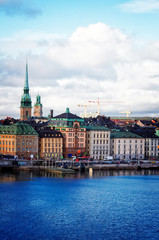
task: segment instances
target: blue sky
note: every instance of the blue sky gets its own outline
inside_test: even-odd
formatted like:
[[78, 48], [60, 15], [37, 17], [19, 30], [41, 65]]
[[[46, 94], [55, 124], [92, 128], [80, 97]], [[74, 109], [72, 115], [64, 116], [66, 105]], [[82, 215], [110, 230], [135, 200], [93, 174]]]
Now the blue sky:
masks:
[[[129, 10], [124, 9], [123, 4], [130, 3], [136, 1], [112, 0], [82, 0], [78, 1], [72, 0], [27, 0], [0, 0], [0, 14], [1, 24], [1, 37], [10, 36], [18, 31], [26, 29], [31, 29], [34, 31], [40, 31], [51, 32], [61, 34], [71, 34], [77, 27], [82, 26], [86, 26], [93, 23], [102, 22], [111, 26], [117, 28], [121, 30], [127, 34], [134, 35], [138, 39], [152, 40], [159, 36], [157, 22], [159, 19], [159, 9], [155, 10], [148, 10], [144, 12], [132, 12]], [[157, 1], [149, 0], [149, 2], [159, 2]], [[144, 6], [146, 1], [144, 0]], [[141, 2], [140, 0], [135, 2]], [[8, 3], [12, 2], [12, 4]], [[7, 9], [11, 9], [10, 11]], [[32, 14], [29, 12], [33, 12]]]
[[[0, 93], [1, 102], [0, 111], [0, 115], [10, 115], [15, 117], [19, 117], [19, 107], [25, 73], [25, 66], [26, 58], [28, 58], [29, 68], [29, 81], [32, 100], [34, 105], [36, 94], [41, 94], [44, 111], [44, 115], [49, 114], [49, 109], [54, 108], [55, 115], [66, 110], [64, 109], [68, 106], [72, 112], [79, 114], [82, 110], [77, 105], [99, 98], [102, 100], [106, 99], [114, 101], [121, 101], [124, 103], [120, 105], [110, 104], [104, 105], [101, 100], [100, 110], [102, 114], [111, 115], [119, 115], [119, 112], [127, 108], [135, 115], [141, 115], [158, 116], [159, 64], [159, 33], [158, 29], [159, 15], [159, 0], [66, 0], [0, 0], [0, 79], [1, 88]], [[89, 111], [96, 111], [91, 105]], [[4, 98], [7, 94], [7, 100]]]

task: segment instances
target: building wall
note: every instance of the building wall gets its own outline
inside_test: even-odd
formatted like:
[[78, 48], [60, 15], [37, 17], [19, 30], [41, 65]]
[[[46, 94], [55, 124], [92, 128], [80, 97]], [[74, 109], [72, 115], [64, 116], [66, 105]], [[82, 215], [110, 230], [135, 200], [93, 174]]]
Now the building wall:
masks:
[[88, 131], [87, 132], [87, 136], [86, 141], [87, 145], [86, 149], [87, 155], [88, 155], [96, 160], [105, 159], [106, 159], [106, 157], [110, 155], [110, 131], [100, 130], [102, 131], [94, 130], [90, 130]]
[[0, 135], [0, 153], [5, 154], [16, 155], [16, 136], [12, 135]]
[[112, 138], [111, 141], [111, 148], [110, 152], [113, 157], [114, 155], [114, 158], [118, 158], [122, 160], [123, 159], [131, 159], [135, 158], [140, 159], [144, 159], [145, 155], [145, 139], [143, 138], [133, 139], [135, 138]]
[[145, 141], [145, 157], [148, 158], [155, 158], [159, 157], [159, 138], [146, 138]]
[[0, 135], [0, 153], [5, 154], [9, 154], [18, 156], [18, 158], [29, 159], [30, 159], [30, 155], [33, 155], [34, 158], [37, 158], [38, 150], [38, 136], [28, 135]]
[[39, 154], [40, 158], [45, 159], [43, 158], [54, 159], [61, 159], [62, 156], [63, 158], [63, 140], [62, 136], [61, 138], [49, 138], [51, 137], [47, 138], [47, 137], [45, 138], [40, 138], [39, 141], [39, 151], [40, 149]]
[[70, 154], [78, 156], [79, 155], [84, 155], [86, 150], [85, 139], [86, 141], [86, 128], [82, 127], [79, 126], [81, 125], [77, 122], [75, 122], [72, 127], [55, 127], [55, 129], [60, 131], [62, 133], [63, 137], [63, 149], [64, 157], [67, 157], [69, 153]]

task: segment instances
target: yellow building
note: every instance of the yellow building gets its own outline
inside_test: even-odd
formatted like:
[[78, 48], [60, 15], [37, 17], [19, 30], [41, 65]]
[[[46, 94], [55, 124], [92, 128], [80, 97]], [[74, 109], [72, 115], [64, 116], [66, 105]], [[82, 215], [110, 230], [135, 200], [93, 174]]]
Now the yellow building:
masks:
[[51, 129], [51, 127], [46, 127], [38, 130], [37, 131], [39, 135], [39, 157], [42, 159], [59, 159], [63, 158], [63, 139], [62, 134], [54, 129]]

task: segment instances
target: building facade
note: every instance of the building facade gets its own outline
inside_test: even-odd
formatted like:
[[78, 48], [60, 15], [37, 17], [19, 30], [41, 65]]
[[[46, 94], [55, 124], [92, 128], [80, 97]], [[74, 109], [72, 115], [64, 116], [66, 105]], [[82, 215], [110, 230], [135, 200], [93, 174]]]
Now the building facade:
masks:
[[20, 113], [20, 119], [22, 120], [26, 120], [31, 117], [32, 113], [31, 115], [32, 107], [32, 103], [31, 98], [29, 92], [28, 74], [28, 65], [26, 62], [26, 74], [25, 81], [24, 85], [23, 94], [21, 98]]
[[63, 149], [64, 157], [75, 156], [84, 156], [86, 151], [86, 142], [85, 144], [86, 138], [86, 128], [84, 125], [84, 119], [81, 118], [71, 113], [70, 114], [69, 108], [67, 108], [65, 113], [63, 113], [50, 119], [50, 126], [55, 127], [55, 129], [61, 132], [63, 136]]
[[5, 155], [6, 154], [15, 155], [13, 156], [18, 156], [19, 159], [24, 159], [37, 158], [38, 152], [38, 135], [36, 131], [29, 125], [28, 124], [19, 122], [19, 123], [14, 124], [10, 125], [0, 125], [0, 153]]
[[111, 134], [111, 138], [110, 153], [114, 158], [115, 159], [125, 160], [138, 159], [144, 159], [145, 157], [145, 139], [142, 137], [136, 134], [129, 132], [112, 131]]
[[39, 135], [39, 152], [38, 154], [40, 159], [51, 159], [55, 160], [62, 159], [63, 157], [63, 137], [61, 132], [54, 130], [56, 129], [51, 129], [51, 127], [45, 127], [38, 130], [37, 131]]
[[107, 156], [110, 156], [110, 131], [108, 128], [99, 126], [89, 126], [88, 128], [87, 126], [86, 139], [86, 151], [87, 155], [95, 159], [96, 160], [102, 160], [106, 159]]

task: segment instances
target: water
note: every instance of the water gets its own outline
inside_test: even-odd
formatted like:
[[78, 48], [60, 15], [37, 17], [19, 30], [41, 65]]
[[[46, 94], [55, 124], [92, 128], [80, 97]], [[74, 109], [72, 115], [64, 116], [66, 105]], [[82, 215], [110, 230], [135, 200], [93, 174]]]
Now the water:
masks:
[[[60, 178], [62, 177], [48, 177], [40, 173], [36, 174], [23, 172], [17, 174], [5, 173], [0, 175], [0, 239], [3, 240], [68, 240], [74, 239], [87, 240], [141, 240], [159, 240], [159, 177], [158, 172], [151, 172], [156, 175], [139, 175], [145, 172], [131, 172], [125, 175], [113, 176], [107, 172], [107, 176], [99, 177], [97, 173], [93, 178], [77, 175], [76, 178], [70, 177]], [[147, 171], [146, 174], [152, 174]]]

